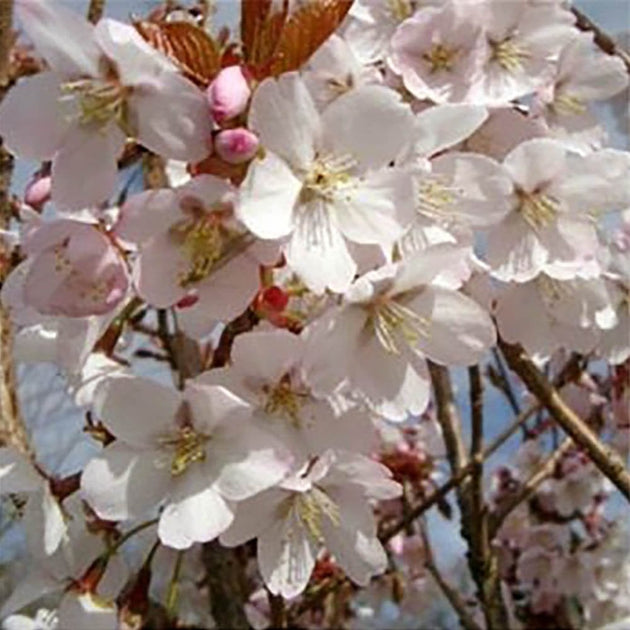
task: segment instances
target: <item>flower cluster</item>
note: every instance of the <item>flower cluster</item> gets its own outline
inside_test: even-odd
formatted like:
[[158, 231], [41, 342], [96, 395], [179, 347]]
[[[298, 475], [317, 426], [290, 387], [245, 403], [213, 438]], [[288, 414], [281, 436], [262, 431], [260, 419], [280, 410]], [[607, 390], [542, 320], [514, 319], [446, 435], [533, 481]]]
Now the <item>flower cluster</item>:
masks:
[[[168, 598], [171, 607], [184, 550], [188, 559], [210, 540], [229, 548], [256, 539], [258, 574], [271, 595], [294, 599], [313, 581], [345, 575], [358, 586], [390, 570], [379, 525], [405, 516], [405, 506], [435, 485], [434, 462], [445, 456], [431, 401], [431, 368], [480, 365], [500, 339], [522, 346], [541, 365], [561, 351], [592, 355], [618, 367], [630, 358], [630, 216], [616, 217], [617, 233], [607, 236], [601, 218], [630, 207], [630, 153], [608, 147], [591, 107], [628, 87], [623, 61], [599, 51], [564, 2], [525, 0], [359, 0], [296, 68], [265, 55], [268, 40], [253, 41], [245, 21], [240, 46], [205, 32], [191, 12], [157, 13], [142, 28], [105, 18], [93, 25], [52, 0], [14, 0], [19, 25], [45, 63], [44, 71], [19, 79], [0, 104], [0, 132], [7, 148], [21, 158], [41, 162], [16, 211], [17, 233], [3, 233], [17, 262], [2, 286], [1, 300], [16, 327], [16, 358], [58, 364], [78, 405], [87, 410], [92, 455], [75, 467], [76, 475], [60, 479], [42, 463], [10, 448], [0, 449], [1, 492], [19, 498], [33, 565], [4, 606], [0, 618], [18, 611], [45, 592], [63, 591], [55, 619], [43, 610], [39, 627], [131, 627], [148, 614], [148, 579], [157, 546], [178, 550]], [[521, 615], [541, 615], [571, 596], [583, 598], [590, 574], [611, 570], [612, 541], [592, 530], [577, 542], [516, 512], [497, 536], [507, 555], [501, 569]], [[608, 489], [592, 463], [576, 448], [567, 452], [535, 507], [560, 519], [589, 516]], [[405, 563], [422, 562], [424, 541], [416, 534], [390, 543], [390, 553]], [[143, 560], [130, 568], [117, 552], [138, 531]], [[142, 369], [141, 356], [163, 368], [155, 381]], [[584, 608], [587, 620], [599, 619], [597, 594]], [[259, 32], [271, 33], [274, 17], [257, 15]], [[210, 50], [217, 57], [210, 70], [199, 71]], [[408, 581], [424, 581], [424, 573], [409, 569]], [[195, 32], [178, 47], [168, 38]], [[145, 37], [151, 26], [163, 39]]]

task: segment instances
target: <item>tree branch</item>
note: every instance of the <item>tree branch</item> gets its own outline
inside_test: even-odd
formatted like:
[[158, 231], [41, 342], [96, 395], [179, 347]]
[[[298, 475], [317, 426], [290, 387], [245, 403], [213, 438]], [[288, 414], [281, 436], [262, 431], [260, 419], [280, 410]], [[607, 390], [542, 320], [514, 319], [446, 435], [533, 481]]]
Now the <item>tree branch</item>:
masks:
[[522, 503], [530, 499], [543, 481], [553, 474], [556, 467], [568, 450], [575, 445], [571, 438], [566, 438], [564, 442], [555, 450], [525, 482], [516, 493], [503, 503], [500, 506], [491, 516], [490, 521], [490, 528], [491, 538], [494, 538], [509, 514]]
[[89, 8], [88, 9], [87, 18], [91, 23], [96, 24], [102, 17], [104, 13], [105, 6], [106, 0], [90, 0]]
[[500, 345], [510, 368], [517, 373], [528, 389], [546, 408], [550, 414], [562, 428], [589, 457], [597, 467], [621, 492], [630, 502], [630, 475], [619, 455], [602, 443], [598, 437], [588, 426], [563, 400], [555, 387], [549, 382], [522, 348], [499, 341]]
[[619, 57], [625, 65], [628, 72], [630, 72], [630, 54], [616, 43], [613, 38], [606, 33], [588, 17], [575, 7], [571, 7], [572, 12], [576, 18], [576, 25], [580, 30], [594, 33], [594, 42], [605, 53]]

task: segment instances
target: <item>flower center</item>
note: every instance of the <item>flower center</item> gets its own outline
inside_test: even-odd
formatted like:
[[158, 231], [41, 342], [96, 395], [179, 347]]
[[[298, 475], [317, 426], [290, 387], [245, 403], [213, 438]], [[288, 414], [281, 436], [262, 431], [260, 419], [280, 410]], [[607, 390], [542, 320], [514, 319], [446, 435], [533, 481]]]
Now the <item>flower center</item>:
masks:
[[448, 186], [443, 180], [433, 177], [427, 177], [420, 182], [418, 193], [418, 209], [420, 213], [434, 219], [444, 218], [444, 214], [449, 210], [456, 200], [459, 191], [455, 188]]
[[492, 60], [497, 62], [501, 67], [510, 72], [516, 72], [522, 69], [524, 60], [529, 56], [526, 50], [517, 44], [511, 38], [507, 38], [500, 42], [491, 42], [492, 54]]
[[444, 70], [448, 71], [452, 70], [453, 65], [458, 54], [458, 49], [448, 47], [440, 43], [433, 45], [431, 49], [422, 56], [430, 65], [430, 72], [433, 73]]
[[585, 103], [578, 97], [568, 94], [561, 94], [555, 97], [551, 107], [555, 113], [567, 115], [579, 115], [585, 113], [587, 110]]
[[184, 473], [188, 468], [193, 463], [205, 460], [206, 454], [205, 446], [210, 437], [196, 431], [192, 426], [185, 426], [178, 429], [174, 434], [159, 439], [160, 445], [173, 452], [170, 464], [170, 471], [173, 476], [178, 476]]
[[267, 396], [262, 409], [268, 414], [287, 419], [294, 427], [298, 428], [301, 426], [300, 411], [308, 395], [306, 392], [297, 391], [292, 387], [289, 374], [283, 376], [277, 384], [273, 387], [267, 386], [263, 386], [263, 393]]
[[397, 22], [401, 22], [412, 15], [413, 11], [411, 0], [386, 0], [386, 3], [389, 15]]
[[212, 213], [189, 219], [185, 219], [172, 226], [169, 231], [169, 235], [179, 247], [188, 263], [188, 268], [180, 273], [178, 277], [179, 284], [183, 288], [187, 288], [191, 285], [199, 282], [208, 276], [214, 265], [223, 253], [225, 242], [225, 231], [219, 218]]
[[517, 194], [519, 201], [518, 211], [531, 228], [536, 231], [545, 227], [551, 223], [557, 216], [559, 209], [559, 203], [547, 195], [539, 192], [529, 193], [522, 191], [518, 191]]
[[430, 322], [410, 309], [391, 299], [385, 299], [369, 305], [370, 316], [368, 321], [380, 343], [386, 351], [395, 354], [400, 354], [399, 342], [401, 337], [404, 343], [414, 347], [420, 339], [428, 337], [429, 333]]
[[340, 522], [340, 514], [338, 506], [335, 503], [325, 492], [316, 486], [304, 493], [298, 493], [293, 500], [293, 507], [301, 525], [305, 528], [310, 537], [317, 543], [323, 543], [322, 521], [324, 517], [328, 518], [335, 526], [339, 526]]
[[121, 85], [115, 80], [109, 80], [97, 78], [86, 78], [65, 83], [61, 85], [62, 96], [61, 101], [72, 101], [78, 105], [78, 120], [80, 124], [85, 126], [94, 124], [102, 127], [113, 120], [124, 129], [128, 126], [127, 105], [127, 97], [129, 93], [129, 88]]
[[325, 156], [317, 157], [313, 163], [309, 172], [304, 179], [304, 185], [303, 192], [308, 195], [315, 195], [330, 198], [335, 191], [351, 182], [352, 177], [350, 172], [352, 168], [356, 166], [356, 160], [349, 155], [343, 155], [341, 156]]

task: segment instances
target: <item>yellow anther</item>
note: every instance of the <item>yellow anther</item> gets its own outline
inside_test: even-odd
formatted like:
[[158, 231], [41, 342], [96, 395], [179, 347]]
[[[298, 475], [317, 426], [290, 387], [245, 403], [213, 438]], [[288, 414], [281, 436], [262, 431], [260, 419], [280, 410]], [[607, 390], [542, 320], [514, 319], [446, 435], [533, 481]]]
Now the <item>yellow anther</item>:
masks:
[[524, 60], [530, 55], [525, 49], [517, 44], [511, 38], [507, 38], [500, 42], [491, 42], [492, 52], [492, 59], [498, 63], [502, 67], [506, 70], [513, 73], [522, 69]]
[[173, 450], [170, 468], [172, 476], [178, 476], [185, 472], [191, 464], [205, 460], [206, 454], [205, 445], [209, 438], [205, 435], [197, 432], [190, 426], [180, 428], [175, 434], [161, 439], [159, 443], [163, 446]]
[[459, 51], [457, 50], [438, 43], [433, 45], [429, 51], [422, 56], [431, 65], [430, 72], [433, 73], [444, 70], [447, 71], [451, 71], [454, 63]]
[[62, 99], [77, 99], [79, 110], [78, 121], [83, 125], [95, 125], [103, 126], [113, 120], [124, 128], [127, 123], [127, 99], [129, 88], [122, 86], [115, 80], [110, 80], [87, 78], [61, 84]]
[[388, 11], [391, 17], [398, 22], [401, 22], [410, 17], [413, 12], [412, 2], [409, 0], [387, 0], [386, 3]]
[[430, 321], [392, 299], [378, 301], [369, 306], [370, 314], [369, 322], [373, 329], [374, 333], [385, 350], [394, 354], [400, 354], [399, 342], [401, 337], [403, 342], [413, 347], [421, 339], [429, 336]]
[[297, 428], [301, 427], [300, 411], [307, 394], [295, 390], [292, 386], [288, 376], [284, 376], [275, 386], [263, 388], [266, 398], [263, 408], [267, 414], [287, 419], [291, 424]]
[[323, 543], [322, 521], [325, 516], [332, 524], [339, 527], [340, 521], [340, 515], [339, 508], [329, 496], [322, 490], [315, 485], [311, 490], [296, 495], [293, 504], [296, 514], [300, 522], [314, 542], [319, 543]]
[[320, 156], [316, 158], [305, 178], [303, 192], [309, 195], [316, 195], [328, 197], [338, 189], [348, 184], [351, 180], [351, 175], [350, 171], [356, 166], [356, 160], [347, 154], [342, 156]]
[[547, 195], [539, 192], [529, 193], [519, 191], [517, 194], [519, 198], [518, 212], [534, 231], [544, 228], [552, 222], [557, 216], [559, 209], [559, 203]]

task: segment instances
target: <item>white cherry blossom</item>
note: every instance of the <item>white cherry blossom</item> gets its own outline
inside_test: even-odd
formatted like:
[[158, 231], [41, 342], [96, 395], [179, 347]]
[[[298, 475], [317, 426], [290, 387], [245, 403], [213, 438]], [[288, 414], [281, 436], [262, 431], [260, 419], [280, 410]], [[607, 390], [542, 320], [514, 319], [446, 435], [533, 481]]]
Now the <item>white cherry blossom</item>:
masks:
[[285, 249], [286, 261], [312, 291], [321, 293], [326, 287], [339, 293], [347, 289], [358, 268], [346, 243], [390, 245], [400, 236], [413, 217], [413, 204], [410, 178], [405, 171], [388, 166], [403, 146], [413, 116], [394, 91], [382, 86], [366, 86], [352, 91], [337, 99], [320, 114], [300, 77], [295, 73], [288, 73], [276, 80], [268, 79], [259, 86], [252, 100], [248, 125], [260, 135], [265, 155], [251, 163], [247, 176], [240, 189], [238, 216], [255, 235], [264, 239], [290, 238]]

